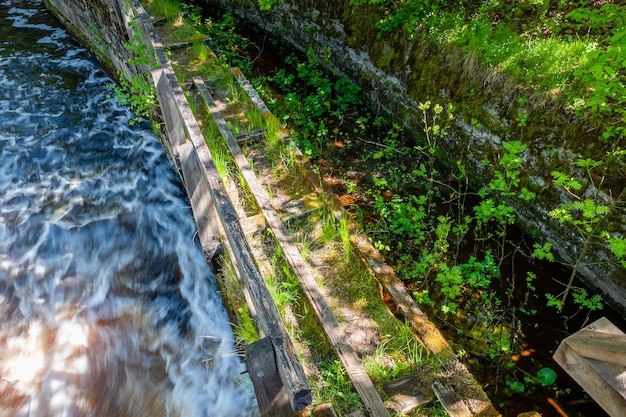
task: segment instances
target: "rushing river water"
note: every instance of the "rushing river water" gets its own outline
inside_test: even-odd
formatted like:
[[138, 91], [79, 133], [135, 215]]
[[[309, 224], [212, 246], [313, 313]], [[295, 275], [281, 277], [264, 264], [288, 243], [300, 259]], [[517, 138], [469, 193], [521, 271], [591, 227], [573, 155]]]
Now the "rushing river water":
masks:
[[74, 42], [39, 1], [0, 0], [0, 416], [197, 416], [210, 417], [245, 416], [257, 414], [252, 388], [240, 358], [235, 353], [232, 332], [212, 275], [197, 244], [193, 242], [195, 227], [179, 178], [150, 129], [129, 126], [130, 112], [111, 98], [111, 81], [84, 48]]

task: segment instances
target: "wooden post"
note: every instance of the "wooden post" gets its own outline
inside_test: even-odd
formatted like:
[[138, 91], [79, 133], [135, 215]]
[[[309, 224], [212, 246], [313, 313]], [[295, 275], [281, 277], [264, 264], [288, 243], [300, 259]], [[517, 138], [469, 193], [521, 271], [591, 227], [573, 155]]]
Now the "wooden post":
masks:
[[253, 384], [260, 413], [260, 417], [284, 417], [293, 416], [294, 412], [291, 408], [289, 398], [280, 378], [278, 371], [273, 345], [270, 338], [266, 337], [245, 347], [246, 359], [249, 371]]
[[626, 336], [606, 318], [601, 318], [578, 332], [568, 337], [562, 341], [554, 355], [555, 360], [611, 417], [622, 417], [626, 415]]

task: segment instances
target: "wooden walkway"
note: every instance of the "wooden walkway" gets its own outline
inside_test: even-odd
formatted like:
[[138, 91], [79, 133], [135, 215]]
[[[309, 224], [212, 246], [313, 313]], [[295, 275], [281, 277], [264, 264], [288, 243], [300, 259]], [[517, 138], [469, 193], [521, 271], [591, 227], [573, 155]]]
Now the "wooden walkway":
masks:
[[[165, 124], [171, 153], [177, 160], [190, 198], [195, 219], [198, 226], [198, 236], [203, 248], [213, 247], [218, 237], [218, 228], [223, 231], [222, 235], [242, 287], [263, 345], [254, 352], [265, 352], [265, 357], [258, 360], [267, 362], [268, 355], [274, 358], [282, 386], [278, 393], [271, 393], [269, 415], [287, 416], [311, 404], [311, 392], [309, 384], [289, 334], [286, 330], [269, 291], [255, 263], [234, 207], [228, 195], [196, 120], [162, 46], [146, 13], [136, 0], [129, 2], [119, 0], [118, 5], [125, 26], [131, 40], [137, 30], [143, 38], [145, 43], [155, 51], [157, 69], [151, 70]], [[275, 403], [276, 396], [288, 399], [287, 405], [282, 401]], [[266, 387], [254, 385], [257, 394]], [[215, 218], [219, 218], [219, 224], [214, 223]], [[268, 340], [271, 349], [267, 349]]]

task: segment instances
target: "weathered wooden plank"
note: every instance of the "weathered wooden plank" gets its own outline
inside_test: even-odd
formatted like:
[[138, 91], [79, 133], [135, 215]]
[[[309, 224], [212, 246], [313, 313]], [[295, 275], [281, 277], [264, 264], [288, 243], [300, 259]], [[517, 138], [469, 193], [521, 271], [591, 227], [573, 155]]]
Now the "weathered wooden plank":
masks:
[[215, 242], [219, 242], [219, 236], [220, 232], [217, 223], [217, 216], [213, 202], [205, 179], [200, 167], [195, 150], [191, 143], [186, 143], [178, 147], [179, 156], [182, 174], [189, 197], [197, 227], [199, 240], [203, 247], [215, 246]]
[[172, 152], [176, 154], [178, 146], [186, 142], [186, 136], [183, 125], [183, 121], [173, 98], [173, 92], [163, 69], [159, 68], [152, 71], [152, 77], [156, 88], [162, 115], [165, 123], [165, 128]]
[[407, 415], [414, 411], [418, 407], [431, 401], [433, 399], [427, 397], [422, 391], [422, 383], [416, 373], [387, 383], [384, 387], [385, 392], [389, 395], [390, 399], [388, 402], [389, 406], [393, 411]]
[[270, 111], [265, 104], [265, 103], [258, 94], [251, 84], [243, 74], [238, 68], [231, 69], [231, 73], [235, 78], [247, 94], [250, 99], [257, 110], [262, 113], [270, 113]]
[[263, 135], [264, 131], [263, 129], [257, 129], [255, 130], [241, 133], [236, 136], [237, 141], [239, 142], [243, 142], [256, 138], [260, 137]]
[[283, 251], [285, 258], [300, 281], [303, 291], [307, 297], [345, 369], [368, 412], [374, 416], [390, 416], [359, 358], [349, 342], [325, 298], [321, 292], [308, 266], [304, 261], [299, 251], [292, 241], [276, 210], [272, 207], [269, 195], [262, 187], [212, 98], [203, 81], [198, 77], [194, 77], [194, 83], [208, 107], [238, 166], [276, 238]]
[[450, 417], [471, 417], [473, 414], [469, 408], [450, 386], [439, 381], [435, 381], [432, 385], [432, 388], [435, 394], [444, 408], [448, 413]]
[[[576, 333], [563, 340], [553, 357], [558, 364], [611, 416], [616, 417], [626, 416], [626, 397], [624, 393], [626, 389], [625, 383], [626, 367], [612, 363], [606, 363], [581, 356], [568, 341], [576, 338]], [[595, 322], [583, 329], [585, 331], [597, 331], [601, 333], [614, 334], [621, 331], [604, 318]]]
[[626, 366], [607, 362], [590, 358], [584, 357], [585, 360], [594, 371], [608, 384], [610, 388], [614, 389], [622, 398], [626, 400]]
[[626, 366], [626, 335], [622, 334], [615, 334], [585, 329], [576, 333], [567, 339], [567, 344], [580, 355], [587, 358], [591, 358], [616, 364]]
[[260, 417], [281, 417], [294, 416], [287, 393], [283, 385], [279, 375], [273, 349], [271, 338], [267, 337], [246, 346], [245, 345], [246, 360], [248, 364], [249, 373], [252, 380], [260, 413]]
[[202, 170], [218, 215], [233, 256], [232, 260], [237, 263], [242, 285], [249, 293], [256, 312], [255, 317], [259, 332], [263, 337], [268, 336], [272, 338], [281, 378], [287, 390], [293, 410], [298, 411], [311, 403], [311, 393], [309, 384], [292, 342], [281, 320], [277, 309], [261, 275], [254, 261], [234, 207], [229, 198], [203, 136], [171, 67], [163, 69], [171, 87], [172, 95], [182, 119], [185, 131], [195, 150], [198, 162]]

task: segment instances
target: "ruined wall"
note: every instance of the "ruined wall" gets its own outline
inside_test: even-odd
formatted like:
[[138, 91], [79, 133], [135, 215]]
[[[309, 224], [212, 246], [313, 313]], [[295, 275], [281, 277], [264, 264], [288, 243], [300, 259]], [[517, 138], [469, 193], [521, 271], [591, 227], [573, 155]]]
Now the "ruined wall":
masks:
[[[493, 165], [484, 163], [487, 158], [492, 162], [503, 153], [503, 141], [520, 140], [529, 147], [521, 156], [525, 162], [522, 174], [525, 186], [538, 195], [533, 201], [514, 200], [510, 202], [516, 209], [522, 228], [533, 237], [551, 242], [559, 257], [573, 265], [584, 242], [580, 236], [548, 216], [548, 212], [570, 197], [565, 191], [553, 185], [550, 173], [555, 170], [570, 171], [575, 160], [586, 154], [597, 140], [588, 127], [564, 112], [545, 96], [535, 96], [529, 91], [508, 81], [504, 75], [480, 65], [476, 60], [457, 49], [439, 47], [425, 35], [415, 34], [411, 36], [402, 29], [380, 36], [375, 26], [379, 17], [371, 8], [349, 6], [349, 0], [285, 0], [276, 4], [268, 11], [260, 11], [255, 0], [212, 0], [214, 4], [233, 11], [241, 18], [272, 34], [290, 46], [301, 51], [313, 47], [325, 66], [357, 81], [386, 112], [403, 117], [404, 125], [418, 131], [421, 127], [420, 112], [417, 107], [418, 102], [428, 100], [442, 104], [451, 103], [457, 108], [455, 126], [444, 145], [446, 154], [452, 157], [447, 162], [454, 165], [454, 156], [471, 149], [472, 173], [475, 184], [488, 183]], [[594, 250], [579, 269], [589, 286], [602, 292], [607, 300], [619, 310], [626, 311], [626, 277], [623, 269], [616, 267], [608, 249], [604, 252]], [[521, 112], [528, 117], [527, 126], [519, 126], [514, 119]], [[613, 218], [615, 228], [625, 234], [624, 219]]]

